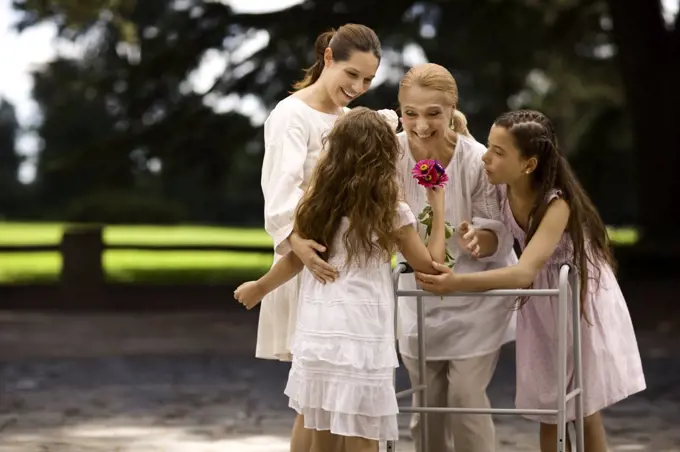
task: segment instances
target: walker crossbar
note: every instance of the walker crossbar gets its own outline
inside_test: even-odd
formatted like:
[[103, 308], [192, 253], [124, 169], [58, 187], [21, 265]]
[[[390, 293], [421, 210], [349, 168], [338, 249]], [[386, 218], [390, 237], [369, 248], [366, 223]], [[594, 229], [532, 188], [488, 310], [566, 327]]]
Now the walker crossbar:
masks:
[[[399, 276], [407, 270], [406, 264], [400, 263], [395, 268], [392, 275], [394, 288], [395, 310], [395, 339], [398, 348], [398, 305], [399, 297], [416, 297], [419, 376], [419, 385], [396, 393], [398, 399], [414, 394], [420, 394], [414, 407], [400, 407], [400, 413], [420, 413], [420, 443], [422, 452], [440, 452], [428, 450], [428, 414], [438, 415], [455, 413], [464, 414], [521, 415], [555, 415], [557, 426], [557, 452], [566, 452], [567, 417], [566, 406], [568, 400], [574, 399], [574, 422], [575, 438], [571, 438], [572, 447], [578, 452], [584, 452], [582, 366], [580, 328], [580, 298], [579, 279], [576, 273], [568, 263], [560, 267], [558, 288], [552, 289], [493, 290], [479, 293], [453, 293], [442, 295], [447, 298], [469, 296], [558, 296], [557, 329], [557, 360], [556, 358], [558, 396], [556, 409], [506, 409], [431, 407], [427, 406], [426, 363], [423, 296], [440, 296], [421, 290], [398, 290]], [[567, 350], [569, 301], [572, 305], [573, 357], [573, 386], [569, 392], [567, 386]], [[396, 451], [395, 441], [387, 441], [387, 452]], [[393, 377], [396, 385], [396, 369]]]
[[442, 413], [449, 414], [453, 413], [464, 414], [487, 414], [510, 415], [558, 415], [558, 410], [542, 409], [497, 409], [475, 408], [463, 408], [441, 407], [400, 407], [400, 413]]
[[[550, 296], [559, 295], [559, 289], [528, 289], [522, 290], [518, 289], [516, 290], [493, 290], [481, 293], [460, 292], [443, 295], [447, 298], [474, 296], [545, 296]], [[397, 290], [397, 296], [408, 296], [412, 297], [432, 295], [420, 290]]]

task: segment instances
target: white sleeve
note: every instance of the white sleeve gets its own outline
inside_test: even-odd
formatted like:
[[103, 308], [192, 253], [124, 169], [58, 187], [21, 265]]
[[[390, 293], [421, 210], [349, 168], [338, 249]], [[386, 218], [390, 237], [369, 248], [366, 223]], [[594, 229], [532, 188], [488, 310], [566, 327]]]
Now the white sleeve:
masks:
[[483, 167], [480, 165], [475, 169], [477, 174], [476, 186], [471, 195], [472, 199], [472, 223], [476, 228], [489, 230], [495, 233], [498, 239], [498, 246], [496, 251], [493, 255], [478, 259], [483, 262], [505, 261], [510, 253], [513, 252], [513, 236], [502, 220], [500, 208], [500, 199], [497, 187], [489, 183], [487, 178], [483, 171]]
[[390, 126], [395, 133], [398, 127], [399, 121], [398, 116], [395, 111], [388, 109], [382, 109], [377, 111], [387, 122]]
[[265, 229], [272, 238], [274, 243], [275, 253], [282, 255], [287, 254], [290, 250], [288, 238], [293, 230], [295, 212], [298, 204], [304, 193], [302, 186], [304, 178], [304, 165], [308, 151], [308, 133], [301, 118], [294, 112], [284, 110], [272, 112], [265, 125], [265, 152], [262, 167], [262, 175], [261, 184], [264, 197]]
[[416, 224], [416, 220], [415, 216], [407, 203], [400, 201], [397, 207], [397, 211], [395, 219], [395, 229], [400, 229], [410, 224]]

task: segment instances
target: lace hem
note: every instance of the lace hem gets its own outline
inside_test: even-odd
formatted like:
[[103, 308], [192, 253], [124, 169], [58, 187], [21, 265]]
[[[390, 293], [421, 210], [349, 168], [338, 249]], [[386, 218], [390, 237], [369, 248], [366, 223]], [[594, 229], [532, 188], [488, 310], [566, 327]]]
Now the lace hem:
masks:
[[392, 378], [392, 371], [383, 372], [383, 375], [355, 374], [350, 378], [346, 375], [335, 373], [331, 370], [313, 370], [305, 369], [294, 363], [291, 369], [284, 393], [290, 398], [291, 404], [301, 409], [316, 409], [338, 414], [376, 418], [394, 415], [398, 414], [398, 406]]
[[397, 441], [399, 434], [397, 418], [396, 414], [387, 416], [375, 417], [361, 416], [330, 412], [321, 409], [307, 408], [301, 407], [291, 400], [288, 406], [303, 416], [305, 428], [324, 431], [329, 431], [334, 434], [342, 436], [355, 437], [360, 437], [378, 441]]

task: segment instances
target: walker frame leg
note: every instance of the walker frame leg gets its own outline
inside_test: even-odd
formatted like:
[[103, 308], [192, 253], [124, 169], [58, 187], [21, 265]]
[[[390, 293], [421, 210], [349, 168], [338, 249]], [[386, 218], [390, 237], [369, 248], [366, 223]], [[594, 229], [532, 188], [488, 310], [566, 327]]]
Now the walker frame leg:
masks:
[[[420, 440], [422, 452], [438, 452], [429, 450], [428, 436], [429, 430], [428, 415], [450, 413], [483, 414], [505, 414], [520, 415], [532, 412], [556, 416], [557, 428], [557, 452], [566, 452], [568, 419], [567, 403], [573, 397], [575, 419], [572, 425], [575, 433], [571, 439], [572, 451], [584, 452], [583, 401], [583, 380], [582, 369], [580, 289], [578, 273], [572, 265], [565, 264], [560, 267], [558, 288], [550, 289], [496, 290], [473, 294], [479, 296], [558, 296], [558, 305], [556, 321], [558, 331], [556, 344], [557, 350], [556, 362], [558, 395], [556, 409], [540, 410], [459, 408], [433, 408], [428, 406], [426, 378], [427, 369], [424, 318], [424, 302], [423, 297], [433, 295], [423, 291], [398, 290], [399, 276], [407, 270], [406, 264], [399, 263], [392, 273], [394, 288], [394, 313], [395, 345], [398, 349], [398, 297], [415, 295], [417, 306], [418, 359], [419, 369], [419, 387], [400, 392], [403, 397], [415, 391], [419, 393], [419, 403], [409, 408], [404, 407], [402, 412], [416, 413], [420, 414]], [[573, 371], [573, 388], [567, 388], [568, 374], [569, 308], [571, 308]], [[388, 452], [396, 452], [396, 441], [386, 442]], [[446, 298], [472, 295], [465, 293], [446, 294]], [[396, 368], [393, 379], [396, 389]]]

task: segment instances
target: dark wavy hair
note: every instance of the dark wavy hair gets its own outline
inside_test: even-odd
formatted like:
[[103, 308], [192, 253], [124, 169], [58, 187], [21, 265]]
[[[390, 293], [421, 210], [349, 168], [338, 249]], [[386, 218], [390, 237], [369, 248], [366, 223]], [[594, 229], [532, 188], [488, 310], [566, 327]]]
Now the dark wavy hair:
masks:
[[533, 186], [537, 191], [536, 200], [530, 211], [528, 230], [526, 236], [526, 245], [532, 239], [548, 208], [548, 193], [555, 188], [561, 191], [563, 199], [569, 203], [570, 214], [566, 230], [573, 244], [573, 263], [579, 271], [581, 290], [581, 302], [582, 312], [585, 316], [584, 304], [588, 293], [589, 275], [593, 274], [599, 286], [601, 262], [605, 262], [615, 269], [615, 260], [611, 251], [606, 227], [597, 210], [575, 175], [566, 159], [561, 155], [558, 140], [552, 122], [540, 112], [529, 110], [519, 110], [505, 113], [495, 120], [494, 125], [505, 128], [512, 135], [519, 150], [525, 159], [533, 157], [537, 159], [537, 166], [532, 175]]
[[295, 227], [300, 236], [311, 239], [326, 246], [328, 250], [321, 256], [327, 259], [333, 254], [333, 241], [344, 217], [349, 219], [349, 227], [343, 238], [349, 262], [353, 260], [361, 264], [357, 257], [382, 255], [388, 260], [395, 249], [396, 241], [395, 217], [400, 190], [397, 180], [397, 163], [400, 150], [396, 136], [390, 125], [378, 112], [362, 107], [356, 107], [339, 118], [325, 140], [325, 154], [317, 164], [308, 189], [299, 204], [296, 212]]
[[298, 81], [293, 85], [293, 89], [296, 91], [311, 85], [315, 83], [319, 78], [324, 68], [324, 53], [326, 48], [331, 48], [334, 61], [346, 61], [350, 59], [354, 51], [367, 52], [371, 52], [379, 61], [382, 55], [381, 44], [375, 32], [370, 28], [364, 25], [350, 23], [342, 26], [337, 30], [331, 30], [323, 33], [318, 36], [315, 42], [315, 61], [313, 65], [304, 70], [305, 74], [302, 80]]

